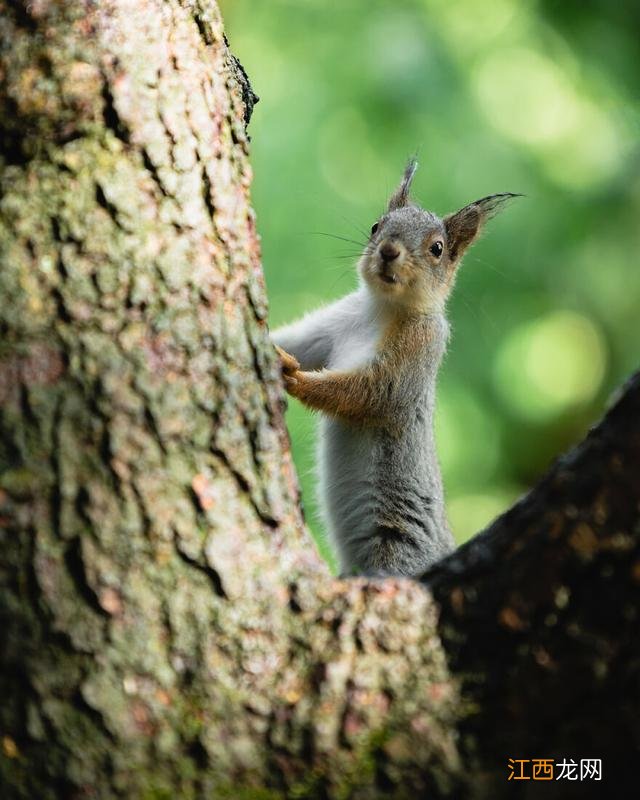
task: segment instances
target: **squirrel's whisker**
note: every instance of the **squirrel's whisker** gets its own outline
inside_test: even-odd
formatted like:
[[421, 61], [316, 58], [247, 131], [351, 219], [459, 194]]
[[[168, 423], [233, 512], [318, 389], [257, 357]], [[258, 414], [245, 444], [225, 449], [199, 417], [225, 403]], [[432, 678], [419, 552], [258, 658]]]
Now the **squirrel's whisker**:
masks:
[[363, 248], [366, 246], [366, 242], [362, 242], [346, 237], [334, 234], [324, 232], [314, 231], [310, 233], [313, 235], [323, 236], [350, 243], [358, 246]]

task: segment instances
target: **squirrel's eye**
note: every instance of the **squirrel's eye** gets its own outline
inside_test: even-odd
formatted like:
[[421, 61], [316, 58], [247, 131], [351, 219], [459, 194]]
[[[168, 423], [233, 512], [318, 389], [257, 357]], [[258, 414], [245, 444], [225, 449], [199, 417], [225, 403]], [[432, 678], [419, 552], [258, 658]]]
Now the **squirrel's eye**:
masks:
[[443, 243], [440, 241], [436, 241], [429, 247], [431, 254], [437, 258], [440, 257], [443, 251]]
[[379, 223], [377, 222], [372, 226], [371, 231], [371, 235], [375, 235], [379, 227]]

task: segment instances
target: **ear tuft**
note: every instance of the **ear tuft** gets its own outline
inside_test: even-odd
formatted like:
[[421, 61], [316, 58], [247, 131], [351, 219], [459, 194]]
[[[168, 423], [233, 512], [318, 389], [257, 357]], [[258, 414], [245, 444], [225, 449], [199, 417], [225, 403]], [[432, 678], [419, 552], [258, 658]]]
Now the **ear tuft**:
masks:
[[414, 156], [408, 162], [404, 172], [403, 178], [399, 186], [389, 200], [387, 211], [391, 211], [405, 206], [409, 203], [410, 197], [410, 189], [418, 164], [417, 160]]
[[478, 207], [483, 217], [483, 221], [490, 219], [496, 215], [512, 198], [525, 196], [519, 193], [512, 193], [507, 192], [503, 193], [499, 193], [487, 196], [476, 201], [472, 204]]
[[453, 262], [460, 259], [468, 247], [477, 237], [485, 223], [499, 212], [511, 199], [522, 196], [521, 194], [507, 192], [486, 196], [464, 207], [459, 211], [444, 218], [450, 255]]

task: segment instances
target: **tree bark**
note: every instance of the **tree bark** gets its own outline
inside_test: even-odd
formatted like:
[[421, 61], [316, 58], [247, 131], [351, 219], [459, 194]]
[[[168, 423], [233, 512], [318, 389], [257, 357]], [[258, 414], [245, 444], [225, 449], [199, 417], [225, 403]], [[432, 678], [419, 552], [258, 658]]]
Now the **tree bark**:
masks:
[[[624, 796], [636, 784], [640, 737], [640, 640], [638, 629], [640, 590], [640, 376], [637, 372], [603, 420], [576, 449], [557, 461], [534, 489], [486, 530], [424, 577], [440, 607], [439, 631], [451, 671], [462, 678], [463, 694], [474, 709], [460, 724], [461, 733], [473, 742], [469, 756], [478, 796], [497, 797], [508, 788], [504, 784], [507, 758], [601, 758], [609, 796]], [[604, 797], [602, 784], [560, 782], [544, 790], [544, 797]], [[508, 796], [530, 797], [531, 788], [524, 782]]]
[[244, 74], [228, 51], [217, 6], [209, 0], [120, 0], [0, 2], [0, 455], [1, 773], [4, 798], [154, 798], [496, 796], [513, 790], [506, 780], [507, 757], [600, 756], [612, 767], [638, 748], [638, 645], [634, 630], [639, 585], [640, 378], [575, 454], [560, 462], [533, 493], [476, 540], [425, 576], [425, 586], [406, 580], [334, 581], [316, 554], [302, 519], [283, 417], [283, 390], [266, 327], [267, 311], [250, 195], [245, 123], [254, 98]]

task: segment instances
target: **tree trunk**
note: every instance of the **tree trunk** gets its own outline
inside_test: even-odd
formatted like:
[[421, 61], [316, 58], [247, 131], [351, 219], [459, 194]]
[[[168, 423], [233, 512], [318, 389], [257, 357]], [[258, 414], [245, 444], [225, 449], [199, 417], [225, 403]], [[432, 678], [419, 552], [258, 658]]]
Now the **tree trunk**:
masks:
[[[0, 1], [0, 331], [0, 608], [2, 630], [0, 731], [3, 798], [182, 798], [254, 797], [497, 796], [508, 791], [507, 758], [603, 757], [605, 774], [638, 748], [638, 643], [634, 631], [640, 575], [638, 505], [640, 498], [640, 378], [595, 433], [530, 495], [483, 535], [424, 577], [431, 591], [411, 581], [332, 581], [304, 528], [282, 414], [283, 391], [266, 328], [266, 308], [249, 187], [245, 120], [254, 99], [242, 70], [228, 51], [217, 6], [210, 0]], [[585, 798], [593, 786], [571, 785]]]

